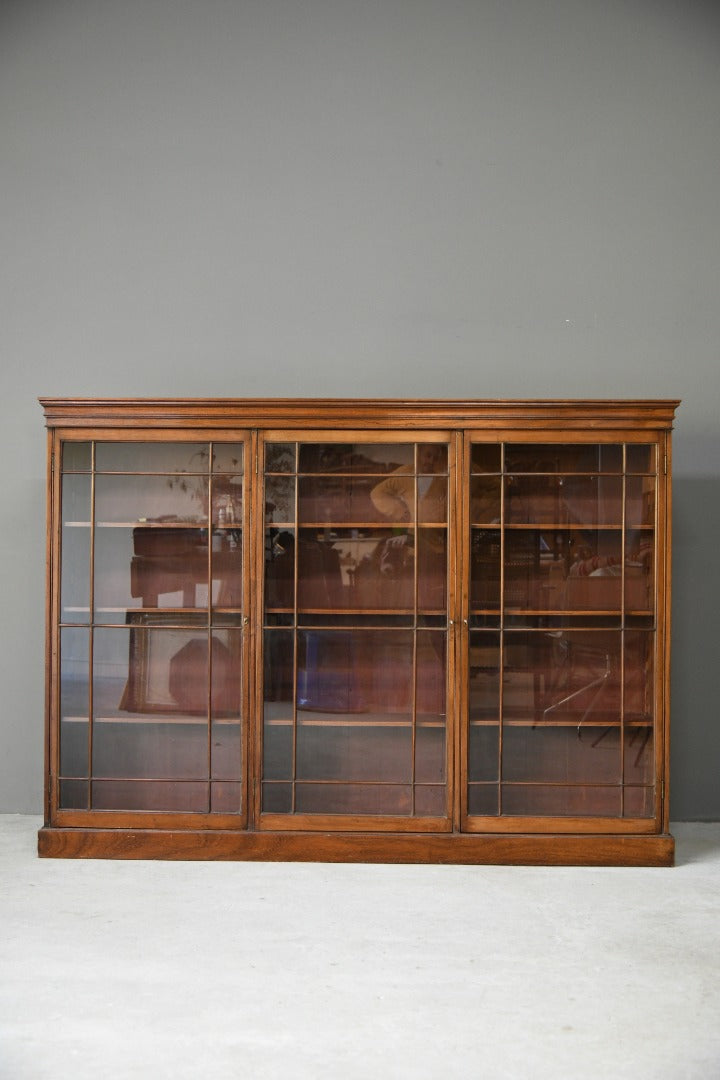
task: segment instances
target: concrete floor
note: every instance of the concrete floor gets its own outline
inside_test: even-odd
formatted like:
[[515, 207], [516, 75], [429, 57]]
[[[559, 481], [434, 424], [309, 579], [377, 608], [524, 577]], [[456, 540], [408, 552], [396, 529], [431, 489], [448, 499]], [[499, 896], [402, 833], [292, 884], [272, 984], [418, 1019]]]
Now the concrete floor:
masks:
[[36, 817], [0, 816], [0, 1077], [4, 1080], [159, 1078], [294, 1078], [459, 1078], [709, 1080], [720, 1078], [720, 825], [677, 825], [678, 865], [675, 869], [609, 869], [49, 861], [35, 858]]

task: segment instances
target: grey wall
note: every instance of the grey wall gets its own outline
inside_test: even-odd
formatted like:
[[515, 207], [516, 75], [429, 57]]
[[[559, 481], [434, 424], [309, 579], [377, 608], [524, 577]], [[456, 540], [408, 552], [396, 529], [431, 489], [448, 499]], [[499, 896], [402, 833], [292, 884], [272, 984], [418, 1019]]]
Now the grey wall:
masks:
[[41, 804], [43, 698], [44, 436], [36, 395], [197, 395], [683, 397], [676, 435], [672, 814], [677, 818], [720, 818], [720, 727], [716, 704], [720, 562], [720, 363], [720, 4], [685, 0], [17, 0], [0, 4], [0, 356], [2, 360], [2, 612], [0, 655], [0, 810], [37, 811]]

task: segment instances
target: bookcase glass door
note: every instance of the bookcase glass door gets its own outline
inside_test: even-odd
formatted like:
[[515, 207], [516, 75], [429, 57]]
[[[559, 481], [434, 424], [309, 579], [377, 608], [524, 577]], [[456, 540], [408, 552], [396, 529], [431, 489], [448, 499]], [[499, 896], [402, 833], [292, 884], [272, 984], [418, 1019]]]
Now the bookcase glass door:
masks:
[[260, 800], [262, 813], [307, 822], [390, 817], [401, 822], [421, 821], [425, 830], [449, 819], [446, 688], [448, 665], [449, 473], [451, 447], [447, 434], [415, 434], [411, 442], [378, 433], [355, 441], [337, 441], [328, 437], [271, 439], [264, 445], [264, 527], [263, 706]]
[[67, 441], [62, 446], [60, 486], [60, 538], [58, 747], [59, 809], [236, 815], [242, 811], [244, 604], [244, 443]]
[[655, 589], [657, 460], [654, 443], [494, 443], [474, 442], [469, 451], [469, 516], [470, 590], [468, 645], [468, 706], [466, 818], [472, 818], [533, 817], [650, 818], [655, 814], [655, 734], [654, 671], [656, 647]]

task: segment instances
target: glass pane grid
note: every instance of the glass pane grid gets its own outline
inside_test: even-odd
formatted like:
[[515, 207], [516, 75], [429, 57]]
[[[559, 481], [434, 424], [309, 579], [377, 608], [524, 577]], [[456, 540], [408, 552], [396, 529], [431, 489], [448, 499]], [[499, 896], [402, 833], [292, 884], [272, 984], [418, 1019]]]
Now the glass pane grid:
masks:
[[443, 444], [342, 444], [304, 443], [266, 445], [266, 460], [282, 464], [265, 477], [265, 688], [262, 808], [264, 813], [404, 816], [445, 814], [444, 716], [447, 549], [447, 447]]
[[[492, 444], [474, 444], [471, 451], [470, 507], [471, 541], [468, 785], [468, 813], [481, 815], [516, 814], [610, 816], [652, 816], [654, 771], [652, 659], [655, 645], [654, 599], [655, 451], [654, 445], [532, 444], [519, 446], [505, 443], [498, 452]], [[501, 639], [482, 648], [481, 627], [497, 625]]]
[[[89, 540], [84, 571], [65, 579], [64, 592], [79, 597], [76, 576], [89, 580], [89, 600], [68, 607], [84, 608], [82, 618], [87, 624], [83, 672], [78, 673], [76, 611], [61, 621], [60, 736], [61, 809], [108, 809], [144, 812], [240, 813], [241, 807], [241, 732], [240, 659], [242, 648], [241, 531], [231, 512], [224, 528], [207, 529], [207, 516], [211, 500], [215, 518], [218, 504], [241, 513], [243, 445], [200, 443], [97, 443], [82, 451], [81, 463], [87, 466], [90, 488], [85, 525]], [[85, 695], [80, 707], [73, 686], [79, 681]], [[68, 459], [75, 466], [80, 451]], [[68, 517], [63, 497], [63, 521]]]

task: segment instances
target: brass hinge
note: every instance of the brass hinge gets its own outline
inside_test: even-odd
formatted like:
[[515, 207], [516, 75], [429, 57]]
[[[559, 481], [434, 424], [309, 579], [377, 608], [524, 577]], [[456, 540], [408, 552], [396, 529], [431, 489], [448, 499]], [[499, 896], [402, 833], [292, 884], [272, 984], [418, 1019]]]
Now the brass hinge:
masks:
[[663, 458], [663, 475], [667, 476], [668, 468], [668, 456], [666, 451]]

